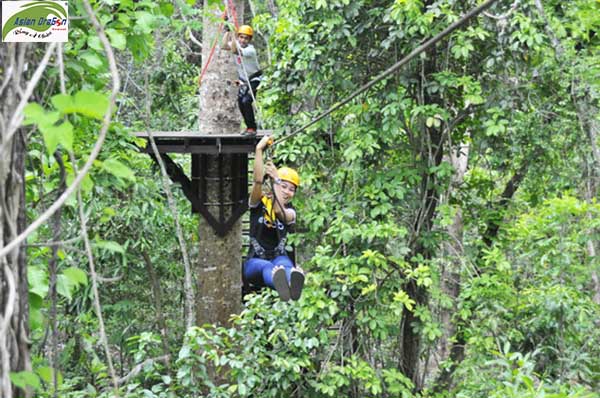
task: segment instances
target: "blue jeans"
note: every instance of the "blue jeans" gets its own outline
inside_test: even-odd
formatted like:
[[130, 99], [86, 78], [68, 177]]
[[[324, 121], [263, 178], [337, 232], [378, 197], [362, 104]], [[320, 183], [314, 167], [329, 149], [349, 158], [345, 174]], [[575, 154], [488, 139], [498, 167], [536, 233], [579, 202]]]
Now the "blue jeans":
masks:
[[267, 286], [274, 289], [272, 278], [273, 269], [277, 266], [283, 266], [286, 273], [286, 278], [289, 284], [291, 274], [294, 264], [288, 256], [282, 255], [270, 260], [258, 258], [249, 258], [244, 264], [243, 270], [244, 278], [250, 283], [256, 286]]

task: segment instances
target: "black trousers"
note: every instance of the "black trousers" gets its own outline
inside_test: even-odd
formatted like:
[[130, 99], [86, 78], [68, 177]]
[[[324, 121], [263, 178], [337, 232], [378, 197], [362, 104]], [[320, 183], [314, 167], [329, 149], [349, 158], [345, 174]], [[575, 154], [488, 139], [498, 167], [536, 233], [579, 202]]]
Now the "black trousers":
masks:
[[254, 111], [252, 106], [253, 100], [250, 90], [251, 90], [255, 98], [257, 94], [257, 89], [260, 83], [260, 80], [250, 81], [250, 85], [246, 84], [240, 85], [238, 93], [238, 104], [240, 111], [242, 115], [247, 128], [257, 129], [257, 126], [255, 118]]

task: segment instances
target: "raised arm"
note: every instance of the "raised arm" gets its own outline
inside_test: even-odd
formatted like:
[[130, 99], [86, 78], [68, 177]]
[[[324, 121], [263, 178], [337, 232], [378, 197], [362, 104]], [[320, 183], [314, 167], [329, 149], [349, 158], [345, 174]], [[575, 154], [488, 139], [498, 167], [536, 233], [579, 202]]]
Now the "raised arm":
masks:
[[264, 136], [257, 145], [255, 151], [255, 156], [253, 170], [253, 182], [249, 201], [249, 205], [253, 206], [257, 205], [260, 201], [262, 197], [262, 187], [264, 176], [263, 151], [272, 142], [272, 138], [269, 136]]

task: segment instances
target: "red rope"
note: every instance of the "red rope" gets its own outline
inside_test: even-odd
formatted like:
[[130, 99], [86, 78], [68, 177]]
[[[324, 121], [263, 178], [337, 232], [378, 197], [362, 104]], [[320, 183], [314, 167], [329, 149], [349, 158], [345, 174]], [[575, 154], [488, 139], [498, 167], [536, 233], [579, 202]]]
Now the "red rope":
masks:
[[[198, 84], [200, 87], [204, 76], [213, 57], [216, 47], [217, 41], [220, 35], [217, 34], [211, 48], [207, 62], [204, 65], [198, 80]], [[230, 10], [232, 15], [233, 20], [236, 30], [239, 30], [239, 25], [236, 11], [235, 6], [232, 0], [227, 0], [224, 13], [223, 12], [222, 19], [228, 16], [228, 10]], [[224, 22], [219, 25], [218, 33], [220, 33], [222, 30]]]
[[236, 11], [235, 6], [232, 0], [228, 0], [228, 4], [227, 8], [230, 10], [231, 10], [232, 15], [234, 24], [237, 30], [239, 29], [239, 25]]
[[[221, 22], [218, 29], [218, 33], [216, 34], [210, 51], [209, 56], [202, 70], [198, 80], [198, 84], [200, 87], [204, 76], [213, 57], [219, 37], [223, 27], [224, 22]], [[227, 15], [225, 11], [222, 17], [223, 18]]]

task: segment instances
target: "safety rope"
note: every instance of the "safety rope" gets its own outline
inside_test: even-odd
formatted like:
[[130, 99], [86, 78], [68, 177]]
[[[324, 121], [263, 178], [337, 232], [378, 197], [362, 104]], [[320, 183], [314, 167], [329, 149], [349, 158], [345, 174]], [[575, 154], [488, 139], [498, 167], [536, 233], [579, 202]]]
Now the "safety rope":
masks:
[[233, 19], [234, 25], [236, 29], [236, 31], [239, 27], [239, 25], [235, 6], [232, 0], [224, 0], [225, 2], [225, 12], [229, 11], [230, 9]]
[[342, 101], [337, 103], [325, 112], [314, 118], [308, 123], [276, 140], [272, 145], [278, 144], [300, 133], [348, 103], [356, 97], [372, 88], [376, 84], [385, 78], [394, 73], [403, 66], [420, 54], [430, 48], [458, 28], [465, 24], [467, 21], [481, 13], [499, 0], [489, 0], [474, 8], [461, 18], [450, 25], [440, 33], [424, 43], [414, 50], [409, 54], [386, 70], [378, 75], [372, 80], [359, 88]]
[[[207, 60], [204, 65], [198, 80], [198, 86], [200, 87], [202, 83], [203, 78], [213, 57], [220, 34], [223, 28], [224, 22], [225, 21], [221, 22], [218, 28], [217, 34], [216, 34]], [[221, 19], [223, 19], [226, 15], [226, 10], [222, 15]]]

